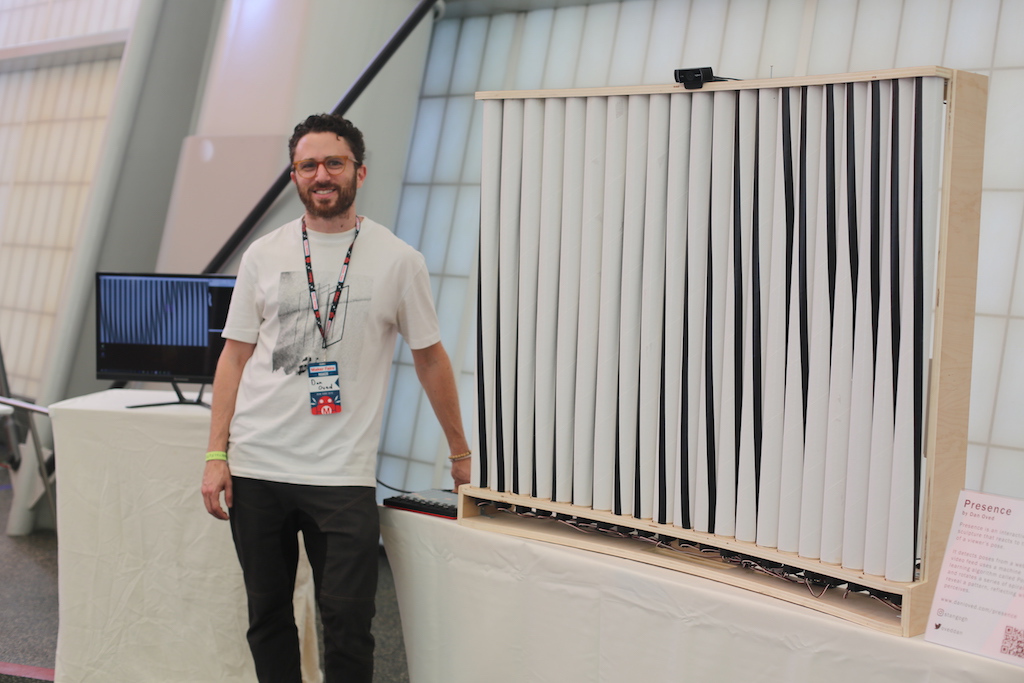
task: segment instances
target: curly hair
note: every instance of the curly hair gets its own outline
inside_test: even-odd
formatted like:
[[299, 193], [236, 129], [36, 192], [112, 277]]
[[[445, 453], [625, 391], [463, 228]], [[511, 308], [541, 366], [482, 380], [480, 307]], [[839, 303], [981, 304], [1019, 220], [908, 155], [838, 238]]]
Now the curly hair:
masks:
[[362, 133], [348, 120], [338, 115], [332, 114], [314, 114], [296, 126], [288, 144], [290, 160], [294, 162], [295, 149], [300, 139], [310, 133], [330, 132], [346, 140], [354, 156], [354, 160], [357, 167], [363, 165], [365, 153], [365, 145]]

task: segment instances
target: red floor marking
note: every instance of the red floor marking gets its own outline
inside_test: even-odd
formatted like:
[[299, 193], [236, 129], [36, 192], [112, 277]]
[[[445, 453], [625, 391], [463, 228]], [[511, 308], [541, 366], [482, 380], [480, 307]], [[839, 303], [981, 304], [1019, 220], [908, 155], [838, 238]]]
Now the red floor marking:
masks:
[[1, 662], [0, 663], [0, 674], [4, 674], [45, 681], [54, 681], [54, 670], [45, 668]]

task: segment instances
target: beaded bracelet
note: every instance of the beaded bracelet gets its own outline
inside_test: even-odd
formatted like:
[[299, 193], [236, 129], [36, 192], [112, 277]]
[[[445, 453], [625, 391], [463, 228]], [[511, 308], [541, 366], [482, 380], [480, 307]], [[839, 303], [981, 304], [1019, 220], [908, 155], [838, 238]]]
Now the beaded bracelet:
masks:
[[449, 460], [453, 462], [459, 461], [468, 458], [472, 455], [472, 451], [468, 451], [460, 454], [455, 454], [449, 455]]

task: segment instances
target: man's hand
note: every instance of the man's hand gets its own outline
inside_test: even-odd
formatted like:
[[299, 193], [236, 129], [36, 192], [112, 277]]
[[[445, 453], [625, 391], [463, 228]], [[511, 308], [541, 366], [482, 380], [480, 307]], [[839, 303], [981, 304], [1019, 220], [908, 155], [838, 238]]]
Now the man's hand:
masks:
[[231, 475], [227, 462], [223, 460], [212, 460], [206, 462], [201, 489], [204, 503], [208, 512], [215, 517], [222, 520], [227, 520], [230, 514], [221, 507], [220, 494], [224, 492], [224, 501], [229, 510], [233, 504]]
[[457, 491], [460, 485], [469, 483], [471, 471], [471, 458], [466, 458], [452, 462], [451, 472], [454, 482], [454, 490]]

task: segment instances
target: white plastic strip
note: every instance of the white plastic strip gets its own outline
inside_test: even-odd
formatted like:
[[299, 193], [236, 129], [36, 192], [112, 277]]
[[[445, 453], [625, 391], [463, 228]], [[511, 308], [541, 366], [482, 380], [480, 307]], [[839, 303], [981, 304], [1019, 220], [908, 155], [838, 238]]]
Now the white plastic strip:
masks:
[[744, 391], [740, 446], [740, 467], [738, 476], [736, 539], [754, 543], [757, 539], [759, 491], [763, 457], [763, 430], [765, 366], [768, 313], [771, 271], [772, 227], [774, 215], [774, 184], [778, 114], [778, 90], [764, 89], [756, 93], [756, 119], [750, 126], [756, 129], [756, 166], [753, 170], [752, 216], [754, 220], [751, 230], [751, 277], [747, 336], [751, 344], [745, 350]]
[[579, 321], [578, 327], [574, 437], [573, 502], [578, 505], [591, 506], [593, 502], [594, 448], [602, 250], [604, 177], [607, 109], [607, 99], [603, 97], [587, 97], [582, 210], [582, 233], [579, 245], [580, 260]]
[[881, 225], [879, 257], [878, 325], [875, 362], [875, 383], [874, 387], [864, 560], [864, 572], [884, 577], [888, 527], [888, 511], [892, 471], [894, 404], [894, 389], [893, 332], [891, 299], [894, 273], [891, 267], [892, 250], [891, 245], [893, 226], [890, 210], [892, 198], [892, 178], [899, 171], [891, 166], [892, 126], [892, 81], [884, 81], [879, 89], [881, 109], [881, 149], [883, 153], [880, 191], [881, 197]]
[[789, 97], [788, 91], [776, 91], [761, 97], [760, 125], [762, 149], [763, 192], [774, 194], [771, 228], [766, 230], [764, 236], [771, 243], [770, 274], [768, 283], [765, 343], [762, 437], [757, 526], [757, 544], [767, 547], [777, 548], [785, 392], [787, 313], [787, 204], [786, 180], [788, 163], [783, 142], [785, 134], [784, 127], [791, 124], [781, 114], [785, 98]]
[[524, 113], [523, 100], [506, 100], [503, 113], [499, 243], [500, 255], [499, 261], [498, 332], [497, 338], [499, 379], [497, 394], [500, 426], [497, 426], [501, 461], [497, 490], [512, 491], [515, 474], [513, 467], [516, 446], [515, 429], [516, 328], [518, 319], [520, 199], [522, 168], [523, 119]]
[[538, 278], [540, 239], [541, 193], [543, 184], [542, 164], [544, 144], [544, 101], [539, 99], [526, 99], [524, 103], [521, 194], [520, 201], [518, 279], [518, 323], [516, 339], [516, 456], [515, 460], [516, 480], [515, 493], [533, 495], [534, 459], [536, 371], [536, 331], [538, 314]]
[[669, 157], [670, 94], [650, 95], [648, 136], [646, 141], [647, 155], [642, 266], [642, 302], [640, 364], [638, 479], [639, 485], [639, 503], [636, 507], [637, 517], [650, 520], [654, 515], [655, 474], [665, 431], [662, 390], [664, 361], [663, 351], [664, 345], [667, 180]]
[[[720, 359], [718, 375], [715, 380], [715, 397], [713, 439], [709, 436], [709, 447], [713, 444], [713, 475], [709, 483], [713, 488], [713, 522], [709, 525], [714, 534], [731, 537], [735, 530], [735, 507], [736, 457], [738, 451], [736, 393], [739, 379], [734, 365], [742, 350], [741, 331], [736, 324], [736, 256], [744, 247], [736, 235], [737, 223], [746, 218], [735, 208], [739, 189], [735, 181], [738, 165], [736, 139], [739, 91], [716, 99], [716, 148], [720, 136], [730, 136], [728, 156], [724, 156], [725, 150], [716, 150], [716, 169], [724, 169], [729, 175], [725, 183], [726, 172], [714, 174], [712, 221], [713, 236], [721, 236], [722, 249], [720, 254], [713, 251], [711, 265], [713, 269], [712, 320], [715, 329], [721, 329], [720, 338], [716, 332], [713, 348]], [[719, 125], [718, 107], [731, 109], [732, 121], [728, 128]], [[721, 310], [721, 322], [714, 318]]]
[[[817, 559], [820, 555], [822, 508], [828, 420], [830, 364], [832, 338], [831, 319], [832, 302], [829, 287], [829, 202], [834, 201], [835, 161], [834, 153], [835, 109], [827, 106], [825, 94], [829, 86], [809, 88], [809, 92], [821, 96], [808, 103], [821, 117], [820, 129], [814, 138], [819, 142], [816, 152], [808, 150], [818, 162], [818, 173], [812, 177], [808, 171], [807, 184], [816, 188], [816, 198], [809, 190], [807, 210], [809, 215], [808, 233], [813, 236], [814, 252], [808, 247], [808, 273], [811, 296], [808, 313], [810, 317], [809, 360], [805, 442], [801, 491], [801, 506], [799, 552], [802, 557]], [[833, 224], [831, 239], [835, 239]], [[808, 137], [815, 133], [809, 130]]]
[[680, 438], [682, 423], [682, 401], [684, 361], [683, 336], [685, 305], [684, 299], [687, 250], [686, 239], [686, 217], [689, 169], [691, 96], [687, 94], [675, 93], [671, 95], [670, 111], [669, 155], [667, 172], [665, 282], [665, 355], [664, 362], [665, 384], [665, 437], [663, 470], [659, 471], [655, 495], [656, 520], [664, 524], [682, 518], [679, 508], [680, 464], [683, 445]]
[[536, 343], [536, 388], [535, 413], [536, 435], [536, 497], [544, 499], [553, 499], [554, 483], [556, 395], [558, 385], [557, 340], [559, 301], [559, 268], [561, 252], [561, 217], [563, 201], [563, 163], [565, 148], [565, 99], [552, 98], [544, 101], [544, 142], [541, 172], [542, 176], [537, 296]]
[[849, 144], [848, 131], [863, 130], [863, 109], [848, 110], [847, 90], [854, 91], [852, 86], [837, 86], [834, 90], [837, 172], [836, 239], [836, 263], [828, 415], [828, 428], [823, 489], [822, 530], [820, 560], [830, 564], [840, 564], [842, 560], [843, 513], [845, 508], [847, 460], [850, 426], [850, 405], [852, 374], [854, 303], [851, 240], [856, 248], [856, 231], [855, 211], [858, 199], [856, 185], [851, 189], [851, 182], [858, 180], [854, 169], [860, 166], [863, 152], [863, 136]]
[[565, 102], [565, 149], [562, 187], [560, 265], [558, 275], [557, 357], [555, 399], [555, 499], [559, 502], [573, 502], [573, 465], [577, 367], [577, 344], [580, 298], [580, 266], [583, 241], [582, 232], [585, 140], [587, 113], [587, 101], [582, 98], [568, 98]]
[[495, 423], [495, 369], [496, 361], [498, 268], [499, 254], [499, 198], [501, 167], [503, 102], [499, 100], [484, 101], [483, 116], [479, 254], [480, 262], [480, 312], [479, 329], [482, 357], [479, 364], [483, 375], [477, 379], [482, 383], [483, 406], [477, 408], [483, 411], [484, 433], [479, 436], [486, 449], [487, 464], [485, 468], [474, 458], [474, 481], [481, 487], [494, 487], [496, 482], [497, 450]]
[[854, 102], [849, 106], [855, 118], [855, 136], [858, 149], [858, 235], [854, 298], [854, 326], [848, 458], [847, 462], [842, 563], [844, 567], [860, 570], [864, 568], [864, 548], [870, 452], [870, 441], [874, 384], [874, 353], [871, 287], [872, 208], [872, 150], [871, 139], [873, 127], [871, 114], [875, 97], [869, 84], [854, 84]]
[[[692, 122], [690, 136], [690, 161], [687, 226], [687, 377], [686, 397], [687, 414], [683, 424], [686, 431], [686, 442], [684, 450], [688, 472], [688, 507], [682, 520], [677, 520], [676, 525], [691, 528], [697, 528], [694, 524], [697, 514], [701, 515], [703, 528], [707, 526], [707, 508], [698, 514], [695, 505], [695, 492], [696, 488], [700, 398], [703, 385], [705, 342], [705, 311], [707, 280], [712, 148], [711, 143], [714, 102], [712, 93], [694, 93], [692, 97]], [[702, 495], [706, 505], [706, 492]], [[706, 480], [701, 484], [706, 487]]]
[[899, 232], [899, 273], [894, 275], [892, 286], [899, 295], [899, 312], [894, 318], [894, 331], [898, 331], [897, 360], [895, 376], [896, 388], [890, 497], [889, 502], [885, 575], [888, 580], [908, 582], [913, 580], [915, 564], [914, 529], [915, 504], [914, 387], [914, 356], [915, 352], [914, 325], [915, 254], [919, 247], [914, 241], [913, 199], [915, 79], [900, 79], [897, 83], [899, 94], [898, 140]]
[[600, 295], [594, 449], [594, 496], [593, 509], [612, 511], [615, 497], [614, 489], [618, 423], [618, 412], [627, 408], [619, 405], [619, 355], [620, 335], [625, 167], [627, 151], [628, 98], [624, 96], [608, 97], [606, 137], [606, 161], [604, 169], [603, 206], [603, 232]]
[[[754, 354], [755, 346], [760, 352], [760, 336], [756, 337], [753, 324], [754, 304], [754, 261], [760, 258], [759, 246], [754, 241], [753, 223], [759, 220], [758, 207], [755, 203], [757, 121], [758, 95], [756, 91], [740, 91], [739, 96], [739, 110], [738, 137], [740, 166], [736, 175], [739, 179], [739, 208], [741, 224], [742, 315], [742, 359], [740, 363], [742, 379], [738, 424], [739, 438], [736, 448], [734, 493], [735, 497], [735, 522], [732, 533], [738, 539], [754, 542], [756, 533], [756, 496], [754, 422], [755, 403]], [[717, 533], [725, 535], [723, 528], [716, 528]], [[760, 377], [756, 387], [760, 391]]]
[[922, 98], [924, 105], [922, 112], [922, 124], [925, 136], [922, 142], [922, 177], [924, 202], [922, 208], [923, 235], [922, 244], [923, 266], [923, 329], [924, 363], [920, 389], [923, 400], [923, 411], [926, 415], [929, 393], [929, 362], [932, 356], [934, 327], [934, 311], [938, 304], [938, 293], [936, 285], [936, 272], [939, 226], [939, 204], [928, 199], [940, 195], [945, 111], [945, 80], [938, 77], [922, 78]]
[[625, 174], [619, 341], [618, 438], [617, 475], [619, 493], [619, 514], [635, 515], [637, 470], [641, 328], [641, 317], [644, 269], [644, 231], [649, 118], [649, 97], [644, 94], [628, 97], [628, 121], [626, 145]]
[[[708, 264], [709, 271], [707, 299], [709, 332], [707, 336], [700, 398], [702, 403], [698, 414], [697, 493], [695, 530], [714, 532], [717, 513], [717, 480], [722, 431], [735, 429], [732, 421], [723, 429], [722, 397], [723, 393], [723, 367], [726, 357], [726, 340], [730, 339], [728, 359], [732, 362], [734, 347], [731, 336], [727, 336], [726, 320], [730, 320], [729, 333], [732, 329], [730, 313], [733, 307], [729, 298], [732, 282], [730, 264], [733, 169], [737, 92], [718, 92], [714, 96], [713, 150], [710, 224]], [[732, 452], [726, 457], [735, 458], [735, 439], [731, 438]], [[735, 412], [730, 411], [730, 420]], [[706, 522], [701, 515], [707, 515]]]
[[799, 177], [804, 151], [799, 145], [801, 98], [794, 88], [790, 93], [791, 110], [789, 122], [795, 130], [793, 148], [793, 173], [796, 189], [794, 224], [792, 232], [791, 263], [788, 292], [789, 313], [787, 321], [786, 370], [782, 445], [779, 489], [780, 493], [778, 540], [779, 551], [798, 552], [800, 491], [804, 440], [803, 365], [805, 361], [801, 346], [801, 314], [806, 301], [801, 298], [801, 251], [800, 247], [802, 210], [800, 206]]

